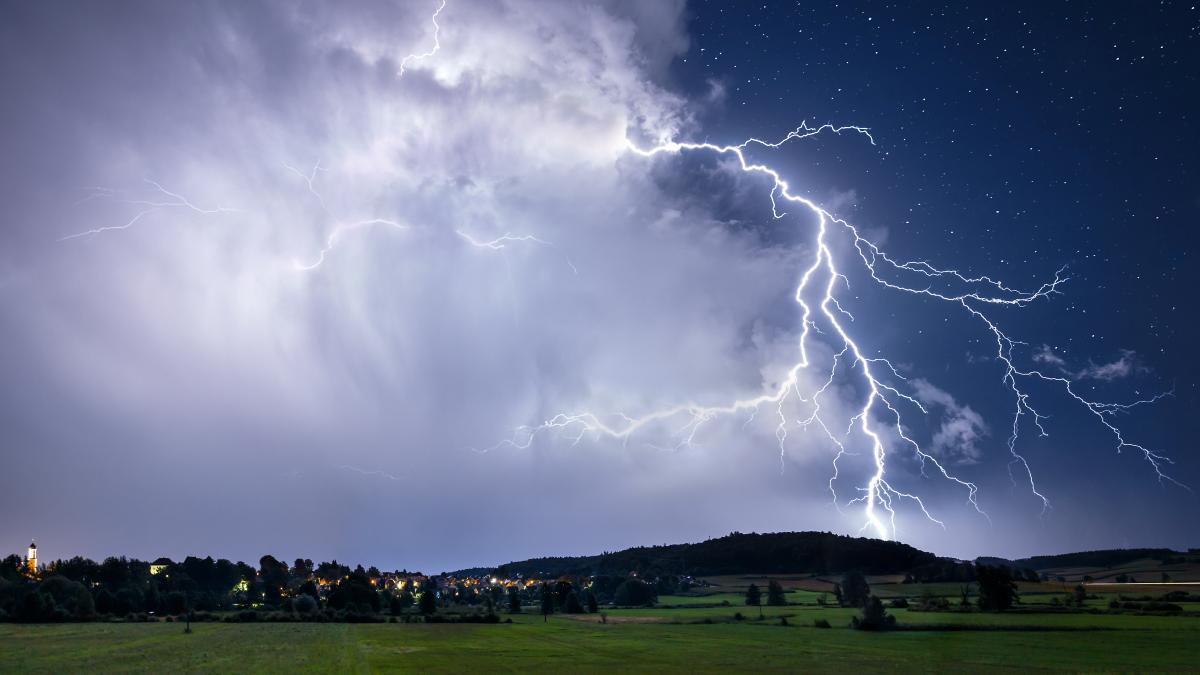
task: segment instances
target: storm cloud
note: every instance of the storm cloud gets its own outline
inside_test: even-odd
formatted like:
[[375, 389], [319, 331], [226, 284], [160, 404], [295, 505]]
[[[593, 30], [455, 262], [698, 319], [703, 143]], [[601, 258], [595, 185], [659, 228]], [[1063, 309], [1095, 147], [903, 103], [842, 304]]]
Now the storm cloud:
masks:
[[[0, 249], [5, 512], [36, 503], [2, 530], [13, 541], [38, 536], [48, 555], [107, 554], [331, 557], [428, 571], [551, 553], [593, 552], [627, 545], [696, 539], [733, 530], [858, 529], [862, 518], [833, 508], [828, 483], [834, 447], [797, 431], [782, 455], [770, 417], [714, 420], [686, 447], [666, 427], [627, 442], [545, 433], [526, 449], [496, 444], [560, 412], [637, 413], [685, 402], [720, 404], [774, 387], [794, 361], [800, 325], [792, 295], [807, 243], [790, 233], [806, 223], [771, 219], [767, 185], [711, 157], [648, 159], [627, 153], [627, 145], [700, 135], [696, 107], [719, 104], [719, 95], [693, 102], [672, 88], [667, 66], [689, 46], [682, 2], [451, 2], [438, 14], [440, 48], [432, 52], [434, 3], [32, 3], [7, 5], [0, 23], [0, 79], [11, 94], [0, 107], [8, 158], [0, 168], [4, 244]], [[947, 394], [946, 452], [976, 463], [983, 422]], [[845, 419], [861, 392], [835, 388], [828, 408]], [[941, 529], [902, 513], [914, 536], [937, 536]], [[946, 522], [977, 523], [965, 510]], [[920, 474], [897, 459], [899, 477]]]

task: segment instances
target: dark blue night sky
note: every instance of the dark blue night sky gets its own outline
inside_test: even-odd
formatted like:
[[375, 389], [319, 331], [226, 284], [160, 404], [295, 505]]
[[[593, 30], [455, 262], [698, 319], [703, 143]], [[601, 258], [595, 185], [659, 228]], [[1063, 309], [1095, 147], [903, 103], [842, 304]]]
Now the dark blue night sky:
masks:
[[[1048, 279], [1063, 265], [1070, 280], [1054, 300], [1002, 316], [1013, 337], [1029, 341], [1031, 353], [1046, 344], [1078, 370], [1128, 357], [1129, 376], [1083, 380], [1080, 389], [1102, 400], [1132, 400], [1171, 390], [1175, 395], [1129, 415], [1124, 422], [1141, 438], [1179, 461], [1174, 474], [1194, 486], [1200, 473], [1196, 455], [1194, 411], [1198, 409], [1194, 264], [1200, 215], [1200, 131], [1195, 117], [1200, 89], [1200, 11], [1193, 3], [1021, 3], [1010, 5], [967, 3], [695, 3], [689, 5], [694, 43], [672, 72], [698, 97], [720, 85], [727, 102], [704, 120], [709, 139], [782, 136], [800, 120], [869, 126], [879, 146], [872, 148], [859, 138], [777, 151], [769, 159], [791, 169], [816, 197], [853, 189], [855, 198], [845, 215], [860, 226], [887, 228], [887, 249], [905, 259], [924, 259], [1025, 284]], [[1105, 513], [1129, 526], [1143, 519], [1171, 519], [1181, 529], [1180, 545], [1195, 538], [1195, 500], [1174, 488], [1160, 489], [1128, 451], [1115, 458], [1106, 438], [1061, 401], [1047, 410], [1054, 416], [1050, 439], [1025, 438], [1020, 441], [1053, 482], [1076, 498], [1102, 490]], [[964, 352], [984, 357], [987, 338], [972, 325], [945, 322], [945, 311], [918, 305], [894, 316], [896, 340], [917, 360], [941, 361], [960, 387], [978, 388], [989, 369], [957, 358]]]

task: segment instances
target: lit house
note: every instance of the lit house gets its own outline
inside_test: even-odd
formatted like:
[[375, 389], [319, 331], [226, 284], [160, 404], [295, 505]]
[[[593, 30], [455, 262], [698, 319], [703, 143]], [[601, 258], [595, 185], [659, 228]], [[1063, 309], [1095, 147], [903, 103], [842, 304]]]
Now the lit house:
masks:
[[36, 575], [38, 563], [37, 562], [37, 548], [35, 542], [31, 542], [28, 549], [26, 561], [26, 570], [29, 575]]
[[173, 565], [173, 561], [164, 557], [160, 557], [152, 562], [149, 567], [150, 575], [157, 575], [167, 570]]

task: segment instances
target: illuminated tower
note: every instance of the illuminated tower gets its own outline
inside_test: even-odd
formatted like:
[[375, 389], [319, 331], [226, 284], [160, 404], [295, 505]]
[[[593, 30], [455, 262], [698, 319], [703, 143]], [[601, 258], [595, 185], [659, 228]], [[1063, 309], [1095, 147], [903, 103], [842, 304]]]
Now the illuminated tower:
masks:
[[26, 564], [28, 574], [33, 575], [37, 573], [37, 549], [35, 541], [31, 543], [28, 549]]

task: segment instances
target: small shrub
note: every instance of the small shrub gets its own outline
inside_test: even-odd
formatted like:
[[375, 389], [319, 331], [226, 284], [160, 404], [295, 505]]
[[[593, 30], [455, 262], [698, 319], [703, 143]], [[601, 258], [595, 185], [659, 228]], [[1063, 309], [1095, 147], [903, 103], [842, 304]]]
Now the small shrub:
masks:
[[781, 626], [785, 626], [785, 627], [789, 625], [788, 621], [786, 617], [780, 617], [780, 621], [779, 622]]
[[889, 603], [892, 608], [909, 608], [909, 603], [906, 598], [895, 598]]
[[293, 600], [293, 609], [299, 614], [307, 616], [313, 614], [319, 610], [319, 605], [316, 599], [309, 595], [304, 594], [298, 597]]
[[741, 612], [736, 612], [733, 618], [737, 621], [741, 621], [745, 618]]
[[816, 628], [826, 629], [831, 628], [830, 623], [825, 619], [819, 619], [814, 619], [813, 626]]
[[852, 617], [851, 627], [858, 630], [868, 630], [872, 631], [889, 629], [895, 627], [895, 617], [888, 614], [879, 598], [872, 594], [867, 601], [862, 611], [861, 617]]

